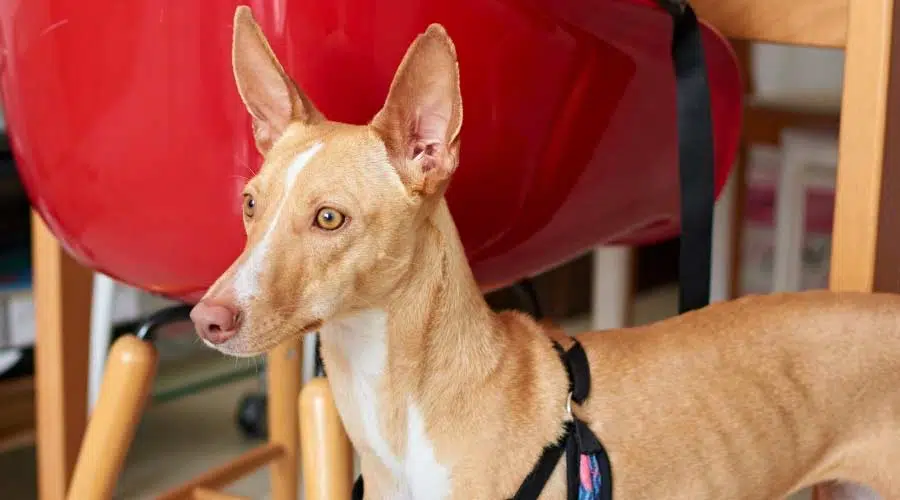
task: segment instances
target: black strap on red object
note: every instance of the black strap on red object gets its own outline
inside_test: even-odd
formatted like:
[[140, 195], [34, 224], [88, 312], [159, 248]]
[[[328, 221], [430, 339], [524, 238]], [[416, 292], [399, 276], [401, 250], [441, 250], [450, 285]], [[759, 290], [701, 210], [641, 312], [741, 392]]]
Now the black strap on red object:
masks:
[[709, 83], [700, 27], [695, 13], [686, 0], [658, 0], [659, 4], [671, 14], [673, 21], [672, 53], [676, 82], [677, 125], [681, 208], [681, 228], [679, 274], [679, 312], [683, 313], [704, 307], [710, 303], [713, 216], [715, 199], [714, 186], [714, 140]]

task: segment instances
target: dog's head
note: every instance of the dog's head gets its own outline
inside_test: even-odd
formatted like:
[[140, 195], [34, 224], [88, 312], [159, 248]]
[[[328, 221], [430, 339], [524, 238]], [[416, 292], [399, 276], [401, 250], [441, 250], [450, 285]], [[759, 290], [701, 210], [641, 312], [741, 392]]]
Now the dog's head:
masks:
[[254, 139], [265, 160], [258, 174], [247, 183], [241, 200], [247, 241], [242, 253], [190, 313], [201, 338], [227, 355], [257, 355], [298, 334], [316, 329], [333, 318], [377, 305], [404, 277], [417, 244], [417, 229], [439, 200], [457, 164], [462, 111], [455, 47], [443, 28], [434, 24], [412, 42], [396, 73], [384, 106], [366, 127], [329, 122], [284, 71], [248, 8], [241, 6], [234, 15], [233, 68], [239, 93], [252, 118]]

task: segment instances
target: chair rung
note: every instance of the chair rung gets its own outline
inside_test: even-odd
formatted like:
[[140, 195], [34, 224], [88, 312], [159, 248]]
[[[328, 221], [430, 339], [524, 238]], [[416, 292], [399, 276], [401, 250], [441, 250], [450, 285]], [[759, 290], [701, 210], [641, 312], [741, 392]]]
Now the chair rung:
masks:
[[[277, 444], [266, 444], [250, 450], [233, 460], [205, 473], [191, 481], [158, 497], [158, 500], [195, 500], [196, 490], [208, 491], [217, 495], [223, 495], [214, 491], [221, 488], [266, 465], [284, 454], [283, 448]], [[235, 497], [220, 496], [216, 497], [204, 497], [209, 499], [218, 498], [224, 499]]]
[[727, 37], [741, 39], [786, 44], [841, 48], [846, 45], [849, 0], [691, 0], [691, 4], [699, 17], [708, 22]]

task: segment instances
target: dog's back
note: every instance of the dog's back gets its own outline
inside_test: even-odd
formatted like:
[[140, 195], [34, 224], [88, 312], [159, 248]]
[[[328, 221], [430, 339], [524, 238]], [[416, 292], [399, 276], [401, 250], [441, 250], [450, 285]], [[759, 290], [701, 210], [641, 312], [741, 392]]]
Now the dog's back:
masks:
[[[606, 442], [616, 466], [616, 488], [623, 498], [778, 498], [797, 488], [830, 479], [851, 480], [871, 485], [888, 498], [900, 498], [900, 477], [891, 474], [900, 462], [900, 295], [807, 292], [742, 298], [639, 328], [587, 333], [578, 337], [588, 350], [594, 380], [585, 415]], [[686, 496], [672, 496], [678, 491], [690, 491]], [[684, 487], [695, 480], [696, 490]]]

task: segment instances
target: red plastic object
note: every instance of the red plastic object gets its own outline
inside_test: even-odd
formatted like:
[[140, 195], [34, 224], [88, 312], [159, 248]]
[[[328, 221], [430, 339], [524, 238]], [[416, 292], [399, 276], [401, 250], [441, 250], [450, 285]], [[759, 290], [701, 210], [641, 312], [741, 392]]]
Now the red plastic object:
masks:
[[[381, 106], [394, 71], [410, 41], [432, 21], [444, 24], [458, 47], [465, 112], [460, 168], [447, 194], [478, 281], [488, 290], [547, 268], [602, 243], [640, 243], [672, 236], [678, 232], [678, 205], [674, 81], [670, 52], [671, 20], [649, 0], [329, 0], [248, 0], [284, 66], [330, 119], [364, 124]], [[188, 300], [196, 299], [239, 253], [243, 243], [239, 197], [241, 186], [261, 162], [250, 137], [250, 122], [235, 89], [230, 64], [231, 23], [236, 1], [199, 2], [158, 0], [6, 0], [0, 6], [0, 84], [14, 152], [33, 204], [65, 246], [83, 263], [123, 281], [151, 291]], [[720, 187], [735, 156], [740, 125], [742, 87], [736, 61], [725, 40], [704, 27], [716, 140], [717, 183]]]

